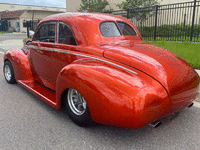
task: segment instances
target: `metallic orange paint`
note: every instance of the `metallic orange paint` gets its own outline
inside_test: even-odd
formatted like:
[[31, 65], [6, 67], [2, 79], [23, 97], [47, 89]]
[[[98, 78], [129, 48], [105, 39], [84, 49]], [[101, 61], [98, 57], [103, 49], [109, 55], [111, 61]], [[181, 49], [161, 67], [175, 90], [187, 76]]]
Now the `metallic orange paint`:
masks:
[[[77, 42], [77, 46], [54, 43], [48, 43], [35, 41], [25, 46], [22, 50], [18, 49], [11, 49], [5, 53], [4, 60], [10, 60], [13, 66], [17, 82], [26, 88], [41, 99], [56, 109], [60, 109], [62, 96], [68, 88], [74, 88], [84, 97], [88, 105], [93, 120], [99, 123], [122, 127], [134, 128], [138, 128], [157, 120], [191, 104], [199, 91], [199, 76], [191, 66], [181, 58], [169, 51], [157, 46], [144, 43], [141, 36], [135, 26], [128, 20], [124, 18], [110, 15], [87, 13], [65, 13], [44, 18], [39, 25], [46, 22], [63, 22], [69, 25], [72, 30]], [[100, 33], [99, 24], [105, 21], [118, 21], [128, 23], [136, 32], [138, 36], [105, 37]]]

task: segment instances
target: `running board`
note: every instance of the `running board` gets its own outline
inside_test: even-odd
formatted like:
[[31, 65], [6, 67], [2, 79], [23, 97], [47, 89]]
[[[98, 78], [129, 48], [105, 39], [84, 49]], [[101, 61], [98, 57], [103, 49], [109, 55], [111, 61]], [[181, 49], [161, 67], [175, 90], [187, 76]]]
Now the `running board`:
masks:
[[33, 94], [39, 98], [43, 101], [55, 108], [56, 108], [56, 93], [54, 91], [47, 88], [36, 82], [32, 81], [22, 80], [18, 80], [17, 82], [27, 89]]

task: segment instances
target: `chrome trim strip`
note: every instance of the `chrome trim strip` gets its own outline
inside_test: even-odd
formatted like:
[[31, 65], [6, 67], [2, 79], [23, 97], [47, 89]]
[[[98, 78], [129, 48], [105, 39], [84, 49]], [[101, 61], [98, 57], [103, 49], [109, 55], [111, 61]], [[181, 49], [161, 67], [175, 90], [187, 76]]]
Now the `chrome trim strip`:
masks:
[[[137, 73], [131, 70], [119, 65], [113, 63], [108, 61], [93, 57], [83, 55], [74, 53], [67, 52], [59, 51], [56, 50], [57, 52], [62, 53], [71, 54], [69, 55], [74, 55], [82, 57], [89, 58], [100, 61], [107, 63], [120, 68], [132, 73], [138, 75]], [[29, 46], [27, 45], [28, 48], [31, 48], [39, 50], [43, 50], [47, 51], [54, 52], [55, 50], [51, 50], [42, 48], [36, 48], [33, 46]]]

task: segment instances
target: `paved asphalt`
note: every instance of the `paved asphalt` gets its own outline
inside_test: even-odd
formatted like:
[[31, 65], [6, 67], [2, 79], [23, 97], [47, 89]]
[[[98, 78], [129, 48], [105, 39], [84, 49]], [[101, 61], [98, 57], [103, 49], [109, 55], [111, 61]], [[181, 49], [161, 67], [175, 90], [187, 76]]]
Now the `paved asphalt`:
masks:
[[1, 48], [0, 53], [0, 150], [9, 150], [13, 149], [20, 150], [34, 149], [39, 150], [64, 150], [62, 149], [71, 150], [120, 150], [124, 149], [129, 150], [193, 150], [200, 150], [200, 108], [196, 107], [186, 108], [180, 111], [177, 117], [165, 120], [161, 126], [157, 128], [153, 128], [148, 126], [138, 129], [127, 129], [108, 126], [98, 124], [91, 127], [83, 128], [76, 125], [70, 120], [63, 110], [56, 110], [40, 100], [18, 84], [12, 85], [8, 84], [4, 79], [2, 71], [3, 67], [3, 51]]
[[14, 33], [7, 33], [3, 34], [5, 33], [2, 34], [1, 32], [0, 37], [0, 41], [3, 41], [13, 39], [23, 39], [27, 37], [27, 34], [25, 33], [19, 33], [15, 32], [17, 33], [12, 34]]

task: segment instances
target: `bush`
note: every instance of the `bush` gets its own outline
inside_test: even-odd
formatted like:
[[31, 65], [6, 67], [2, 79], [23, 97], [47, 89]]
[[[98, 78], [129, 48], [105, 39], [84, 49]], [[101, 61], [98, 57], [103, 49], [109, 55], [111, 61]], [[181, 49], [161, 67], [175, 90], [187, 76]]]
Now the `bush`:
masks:
[[[156, 30], [157, 30], [156, 33], [157, 37], [174, 37], [178, 38], [189, 37], [191, 36], [191, 28], [193, 28], [189, 25], [178, 24], [176, 25], [166, 25], [158, 26]], [[140, 32], [143, 37], [154, 37], [154, 35], [155, 27], [153, 26], [151, 27], [138, 27], [138, 28]], [[198, 39], [200, 36], [200, 25], [195, 25], [194, 28], [193, 33], [193, 37]]]

